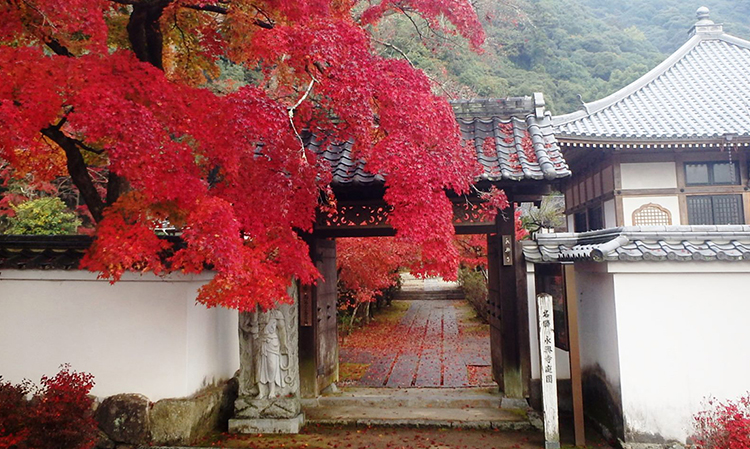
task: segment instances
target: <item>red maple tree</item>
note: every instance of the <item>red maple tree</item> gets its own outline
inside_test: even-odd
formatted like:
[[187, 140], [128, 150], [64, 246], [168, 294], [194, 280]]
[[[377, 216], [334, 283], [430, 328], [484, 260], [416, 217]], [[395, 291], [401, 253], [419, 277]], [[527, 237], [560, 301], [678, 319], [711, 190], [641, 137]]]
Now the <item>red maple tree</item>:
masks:
[[399, 269], [413, 267], [419, 263], [419, 248], [391, 237], [380, 237], [378, 238], [346, 238], [337, 240], [337, 267], [339, 275], [339, 282], [354, 295], [354, 299], [358, 302], [366, 302], [373, 301], [383, 291], [398, 284]]
[[[403, 241], [420, 246], [426, 271], [454, 265], [458, 255], [452, 244], [451, 205], [443, 191], [467, 192], [475, 171], [475, 156], [469, 146], [462, 146], [450, 105], [432, 93], [428, 78], [405, 61], [379, 57], [367, 30], [391, 14], [419, 14], [435, 28], [463, 35], [476, 49], [485, 36], [468, 0], [383, 0], [375, 3], [350, 0], [0, 0], [0, 157], [24, 173], [43, 179], [69, 174], [97, 224], [96, 240], [82, 264], [116, 281], [126, 270], [197, 272], [209, 263], [217, 274], [199, 291], [199, 303], [245, 310], [272, 306], [284, 298], [291, 276], [309, 284], [318, 276], [299, 232], [311, 230], [321, 192], [331, 181], [330, 167], [301, 145], [303, 128], [337, 141], [354, 140], [354, 157], [366, 160], [368, 171], [387, 175], [386, 201], [395, 208], [389, 219]], [[153, 229], [166, 221], [181, 229], [185, 246], [166, 257], [167, 243], [156, 236]], [[109, 175], [105, 192], [91, 179], [90, 168], [103, 166]], [[222, 74], [230, 67], [244, 74], [229, 82]]]

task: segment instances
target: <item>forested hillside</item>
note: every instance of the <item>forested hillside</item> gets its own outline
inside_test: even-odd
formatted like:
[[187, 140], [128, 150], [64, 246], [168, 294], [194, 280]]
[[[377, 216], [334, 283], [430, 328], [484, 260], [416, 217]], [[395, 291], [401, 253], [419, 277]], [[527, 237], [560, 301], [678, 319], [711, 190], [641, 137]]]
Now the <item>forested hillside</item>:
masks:
[[729, 33], [746, 38], [750, 38], [750, 2], [737, 2], [733, 0], [704, 0], [695, 4], [678, 0], [478, 0], [475, 4], [483, 20], [487, 37], [484, 54], [474, 54], [460, 40], [435, 34], [427, 24], [409, 21], [407, 17], [385, 24], [378, 30], [384, 53], [397, 57], [408, 56], [414, 65], [423, 69], [450, 95], [457, 97], [499, 97], [529, 95], [534, 92], [543, 92], [550, 110], [555, 114], [570, 112], [580, 108], [581, 100], [588, 102], [601, 98], [628, 84], [656, 65], [687, 40], [687, 32], [695, 21], [695, 10], [703, 4], [711, 8], [711, 18], [724, 26]]
[[579, 0], [583, 5], [588, 8], [598, 17], [622, 29], [631, 26], [635, 26], [642, 31], [647, 38], [655, 44], [660, 51], [670, 53], [677, 49], [685, 40], [686, 25], [685, 18], [689, 19], [686, 24], [692, 24], [696, 9], [700, 6], [707, 6], [711, 12], [711, 18], [714, 22], [723, 24], [726, 32], [745, 39], [750, 39], [750, 2], [739, 0], [700, 0], [696, 3], [679, 0]]

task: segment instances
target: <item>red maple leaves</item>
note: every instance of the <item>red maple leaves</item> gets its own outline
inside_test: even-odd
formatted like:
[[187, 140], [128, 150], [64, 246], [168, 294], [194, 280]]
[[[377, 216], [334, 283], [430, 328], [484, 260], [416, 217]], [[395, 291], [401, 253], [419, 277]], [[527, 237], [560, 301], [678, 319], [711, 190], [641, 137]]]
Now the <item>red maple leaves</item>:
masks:
[[[321, 189], [326, 191], [331, 169], [302, 147], [299, 131], [305, 129], [330, 136], [331, 140], [355, 140], [354, 157], [366, 160], [369, 172], [387, 174], [386, 202], [395, 207], [390, 219], [403, 241], [420, 246], [424, 272], [454, 271], [459, 256], [452, 244], [451, 206], [444, 189], [466, 192], [477, 169], [472, 149], [462, 146], [453, 114], [447, 103], [433, 94], [427, 77], [404, 61], [386, 60], [375, 54], [365, 28], [389, 11], [417, 11], [437, 27], [445, 28], [441, 15], [476, 47], [482, 42], [483, 34], [469, 3], [463, 0], [384, 2], [361, 11], [355, 2], [320, 0], [301, 2], [273, 0], [254, 2], [135, 2], [130, 6], [103, 0], [30, 0], [0, 4], [3, 22], [0, 26], [0, 75], [0, 158], [45, 178], [53, 177], [66, 168], [98, 223], [97, 238], [83, 265], [116, 280], [125, 270], [195, 272], [207, 264], [217, 271], [214, 279], [200, 291], [198, 300], [206, 305], [251, 309], [257, 304], [267, 307], [286, 299], [286, 288], [294, 276], [309, 283], [318, 275], [309, 259], [308, 248], [297, 232], [311, 230]], [[165, 221], [181, 229], [186, 246], [170, 255], [152, 230]], [[101, 166], [111, 173], [106, 195], [91, 180], [87, 169]], [[217, 80], [228, 66], [237, 68], [245, 77]]]

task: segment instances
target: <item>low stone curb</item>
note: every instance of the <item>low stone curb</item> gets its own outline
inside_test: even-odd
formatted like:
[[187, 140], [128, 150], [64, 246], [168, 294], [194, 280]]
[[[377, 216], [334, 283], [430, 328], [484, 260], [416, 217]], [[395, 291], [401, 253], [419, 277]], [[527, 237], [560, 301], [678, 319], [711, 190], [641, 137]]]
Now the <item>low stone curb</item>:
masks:
[[350, 426], [361, 426], [365, 427], [380, 426], [386, 427], [443, 428], [480, 429], [493, 429], [509, 431], [518, 431], [533, 430], [534, 426], [528, 421], [456, 421], [430, 420], [396, 419], [361, 418], [351, 419], [343, 418], [341, 419], [317, 419], [308, 421], [309, 424], [335, 425]]

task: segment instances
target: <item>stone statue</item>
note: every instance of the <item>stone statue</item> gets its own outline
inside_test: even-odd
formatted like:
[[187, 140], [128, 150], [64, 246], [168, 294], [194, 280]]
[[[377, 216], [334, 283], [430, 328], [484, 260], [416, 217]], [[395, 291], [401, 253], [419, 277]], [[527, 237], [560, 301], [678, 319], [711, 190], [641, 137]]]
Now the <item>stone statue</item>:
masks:
[[276, 309], [263, 312], [258, 311], [241, 313], [239, 320], [241, 366], [240, 375], [240, 396], [255, 397], [259, 399], [277, 397], [284, 393], [284, 389], [294, 382], [290, 372], [290, 350], [288, 336], [287, 321], [281, 309]]
[[297, 303], [298, 295], [295, 284], [290, 289], [289, 294], [296, 301], [292, 304], [279, 304], [276, 308], [266, 311], [258, 309], [239, 313], [240, 364], [238, 397], [235, 403], [235, 417], [230, 420], [230, 431], [253, 433], [278, 432], [280, 428], [288, 428], [290, 432], [296, 432], [303, 420], [299, 398], [299, 367], [298, 352]]
[[281, 390], [286, 384], [285, 380], [289, 367], [289, 355], [285, 320], [281, 310], [272, 310], [264, 313], [265, 323], [258, 338], [259, 346], [259, 359], [256, 365], [258, 372], [256, 379], [258, 383], [259, 398], [273, 398], [278, 396], [277, 387]]

